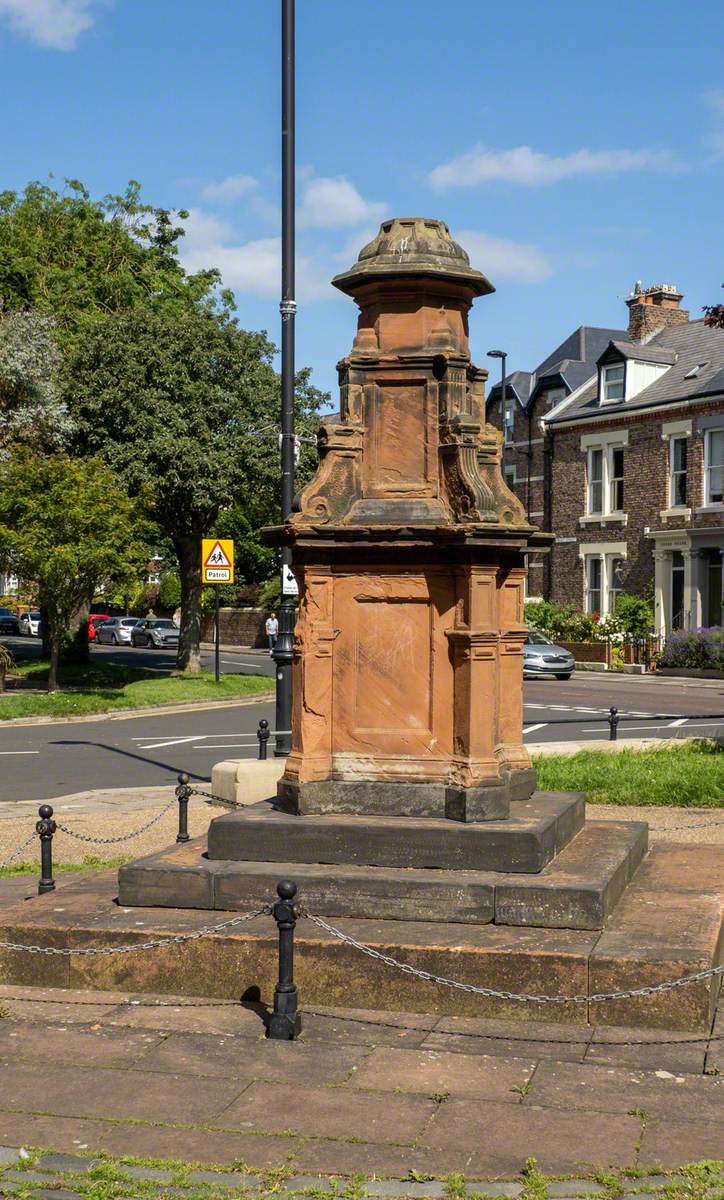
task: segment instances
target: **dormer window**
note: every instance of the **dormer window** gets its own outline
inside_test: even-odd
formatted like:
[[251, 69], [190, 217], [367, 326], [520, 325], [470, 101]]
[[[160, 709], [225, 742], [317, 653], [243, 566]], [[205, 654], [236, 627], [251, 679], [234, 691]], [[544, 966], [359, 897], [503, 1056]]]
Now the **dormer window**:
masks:
[[625, 383], [625, 367], [623, 363], [607, 365], [603, 367], [601, 373], [601, 402], [608, 403], [623, 400]]

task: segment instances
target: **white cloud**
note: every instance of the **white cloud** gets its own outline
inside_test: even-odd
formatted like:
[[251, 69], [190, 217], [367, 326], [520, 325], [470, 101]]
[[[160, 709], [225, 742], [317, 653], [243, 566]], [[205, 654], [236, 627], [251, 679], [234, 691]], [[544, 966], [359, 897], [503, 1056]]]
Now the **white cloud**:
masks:
[[387, 210], [386, 203], [366, 201], [353, 184], [344, 177], [309, 177], [303, 184], [301, 201], [297, 213], [297, 221], [300, 227], [327, 228], [360, 224], [381, 220]]
[[[223, 285], [237, 291], [267, 299], [279, 298], [281, 282], [281, 242], [278, 237], [255, 239], [240, 243], [229, 224], [200, 209], [192, 209], [183, 223], [186, 233], [180, 244], [180, 255], [183, 266], [190, 272], [216, 267], [221, 273]], [[298, 300], [331, 299], [334, 294], [327, 276], [321, 269], [318, 261], [303, 254], [297, 254], [296, 264]]]
[[545, 254], [533, 245], [493, 237], [477, 231], [463, 230], [455, 237], [470, 255], [471, 265], [490, 277], [494, 284], [498, 278], [527, 283], [538, 283], [548, 278], [553, 272], [553, 267]]
[[0, 20], [7, 22], [14, 31], [27, 37], [43, 48], [69, 51], [74, 49], [80, 34], [92, 26], [94, 19], [93, 11], [99, 0], [0, 0]]
[[596, 151], [582, 149], [563, 156], [553, 156], [522, 146], [506, 151], [494, 151], [481, 146], [433, 169], [429, 176], [430, 183], [438, 188], [472, 186], [476, 184], [501, 180], [531, 187], [550, 184], [577, 176], [599, 174], [611, 174], [644, 169], [673, 169], [677, 162], [671, 152], [644, 150], [618, 150]]
[[242, 174], [228, 177], [217, 183], [209, 183], [202, 188], [201, 194], [202, 198], [210, 202], [217, 202], [223, 204], [228, 204], [248, 193], [255, 190], [258, 184], [254, 177]]

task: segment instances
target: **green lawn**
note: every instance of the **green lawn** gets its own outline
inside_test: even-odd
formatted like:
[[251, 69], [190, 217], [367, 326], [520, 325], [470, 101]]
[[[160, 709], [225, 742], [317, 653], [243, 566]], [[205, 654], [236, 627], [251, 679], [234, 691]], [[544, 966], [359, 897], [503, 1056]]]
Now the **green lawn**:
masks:
[[[61, 691], [54, 693], [13, 691], [0, 694], [0, 721], [15, 717], [48, 716], [64, 717], [133, 708], [218, 699], [231, 699], [273, 691], [273, 680], [262, 676], [234, 674], [223, 675], [217, 685], [211, 673], [205, 672], [195, 676], [178, 674], [162, 676], [155, 672], [112, 664], [91, 663], [87, 665], [66, 665], [61, 670]], [[22, 676], [28, 687], [42, 688], [47, 680], [48, 663], [35, 660], [22, 660], [13, 667], [13, 674]]]
[[[115, 869], [133, 859], [127, 856], [104, 860], [92, 856], [86, 856], [82, 862], [66, 864], [53, 861], [53, 874], [69, 872], [84, 872], [95, 870]], [[35, 862], [23, 862], [0, 868], [0, 878], [24, 876], [39, 876], [39, 861]]]
[[628, 749], [615, 753], [603, 751], [582, 751], [572, 756], [538, 756], [534, 760], [541, 790], [584, 791], [590, 804], [605, 803], [623, 805], [661, 805], [681, 807], [724, 807], [724, 752], [718, 747], [704, 741], [671, 748], [638, 750]]

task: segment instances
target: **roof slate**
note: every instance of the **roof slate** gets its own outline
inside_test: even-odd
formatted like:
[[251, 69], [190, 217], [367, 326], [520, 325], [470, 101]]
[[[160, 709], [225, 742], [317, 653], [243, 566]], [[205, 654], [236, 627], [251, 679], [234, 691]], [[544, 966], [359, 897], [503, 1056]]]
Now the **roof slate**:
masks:
[[[664, 328], [643, 347], [639, 347], [643, 361], [654, 361], [643, 356], [659, 349], [676, 359], [667, 371], [631, 399], [601, 406], [598, 400], [598, 382], [597, 377], [571, 404], [563, 405], [559, 414], [547, 422], [552, 426], [575, 420], [584, 420], [602, 413], [610, 417], [653, 406], [667, 406], [696, 397], [724, 394], [724, 331], [706, 326], [702, 319]], [[686, 375], [699, 364], [703, 364], [695, 377], [686, 380]], [[669, 361], [660, 358], [655, 361]]]
[[[612, 340], [627, 339], [626, 330], [581, 326], [570, 334], [533, 372], [515, 371], [508, 376], [507, 380], [522, 407], [527, 408], [541, 389], [561, 379], [570, 392], [574, 391], [594, 374], [596, 362]], [[500, 396], [500, 382], [488, 389], [487, 404]]]

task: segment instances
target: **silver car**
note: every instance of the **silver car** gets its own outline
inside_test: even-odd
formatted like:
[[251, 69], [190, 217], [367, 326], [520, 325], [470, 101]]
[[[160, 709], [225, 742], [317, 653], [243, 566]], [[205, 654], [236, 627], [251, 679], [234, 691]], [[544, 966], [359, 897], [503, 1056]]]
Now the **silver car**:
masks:
[[569, 651], [553, 642], [538, 630], [529, 629], [524, 648], [524, 664], [523, 668], [524, 678], [545, 677], [554, 677], [561, 680], [568, 680], [574, 668], [574, 657]]
[[139, 622], [139, 618], [127, 617], [113, 617], [96, 626], [96, 640], [98, 644], [107, 644], [118, 645], [131, 643], [131, 631]]
[[135, 647], [145, 646], [150, 648], [177, 647], [179, 642], [179, 630], [172, 620], [163, 618], [148, 618], [139, 621], [131, 631], [131, 644]]

